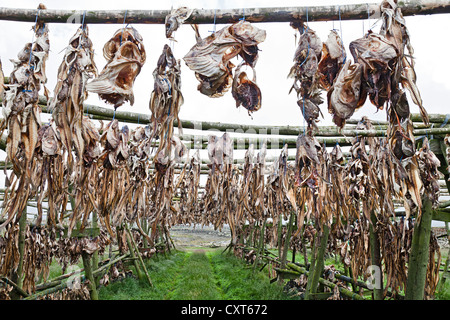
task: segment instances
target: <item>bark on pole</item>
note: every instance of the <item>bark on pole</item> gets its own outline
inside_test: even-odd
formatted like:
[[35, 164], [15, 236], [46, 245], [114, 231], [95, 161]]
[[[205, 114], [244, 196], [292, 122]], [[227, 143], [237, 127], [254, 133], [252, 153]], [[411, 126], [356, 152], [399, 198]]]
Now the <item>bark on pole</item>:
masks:
[[319, 283], [319, 279], [323, 273], [324, 265], [324, 261], [325, 255], [330, 229], [328, 225], [324, 224], [321, 236], [320, 246], [317, 255], [315, 259], [314, 273], [312, 274], [312, 278], [307, 281], [311, 281], [311, 285], [309, 295], [317, 293], [317, 287]]
[[[308, 16], [308, 21], [354, 20], [367, 19], [368, 15], [373, 19], [380, 18], [380, 2], [372, 3], [337, 5], [290, 7], [218, 9], [193, 9], [191, 16], [183, 23], [188, 24], [225, 24], [238, 22], [242, 18], [252, 23], [269, 22], [290, 22], [296, 20], [306, 21]], [[86, 24], [123, 24], [125, 16], [127, 23], [138, 24], [165, 24], [165, 18], [171, 11], [169, 10], [64, 10], [47, 9], [39, 11], [39, 17], [49, 23], [81, 23], [83, 15]], [[450, 13], [450, 1], [438, 0], [413, 0], [398, 2], [404, 16]], [[37, 9], [2, 8], [0, 10], [0, 20], [35, 22]]]
[[89, 282], [89, 286], [88, 286], [90, 294], [91, 300], [98, 300], [98, 294], [95, 281], [94, 276], [92, 272], [92, 264], [91, 255], [84, 251], [82, 251], [82, 259], [85, 272], [85, 276], [86, 278]]
[[[377, 229], [376, 230], [377, 220], [375, 211], [371, 211], [371, 223], [369, 227], [369, 237], [371, 254], [372, 264], [376, 266], [381, 270], [382, 266], [381, 256], [380, 245]], [[383, 280], [382, 278], [378, 281], [380, 285], [379, 289], [376, 286], [373, 290], [373, 300], [384, 300], [383, 291]], [[383, 272], [380, 272], [379, 275], [381, 277], [383, 276]]]
[[433, 210], [431, 201], [426, 195], [423, 200], [422, 213], [419, 223], [414, 226], [414, 229], [408, 267], [408, 275], [405, 293], [405, 300], [424, 300], [424, 291], [426, 283], [426, 276], [429, 257], [429, 247], [431, 230], [432, 212]]
[[[23, 279], [23, 267], [24, 259], [25, 241], [25, 237], [27, 217], [27, 206], [25, 206], [19, 221], [19, 234], [18, 243], [19, 259], [19, 263], [16, 271], [11, 275], [11, 280], [17, 284], [17, 288], [22, 289]], [[19, 299], [21, 295], [20, 292], [13, 291], [11, 294], [11, 298], [14, 300]]]

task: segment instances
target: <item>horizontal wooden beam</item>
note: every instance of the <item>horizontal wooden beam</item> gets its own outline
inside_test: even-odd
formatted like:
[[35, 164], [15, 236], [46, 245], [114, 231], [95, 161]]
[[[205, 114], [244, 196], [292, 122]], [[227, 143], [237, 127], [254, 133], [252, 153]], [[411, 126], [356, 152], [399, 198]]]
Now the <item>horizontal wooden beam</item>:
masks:
[[[370, 3], [335, 5], [290, 7], [221, 9], [193, 9], [191, 16], [184, 22], [190, 24], [210, 24], [214, 23], [221, 24], [234, 23], [243, 18], [251, 23], [266, 22], [289, 22], [297, 20], [307, 21], [355, 20], [371, 18], [376, 19], [380, 17], [380, 2]], [[73, 10], [48, 9], [39, 11], [39, 17], [46, 22], [59, 23], [81, 23], [83, 15], [86, 23], [91, 24], [123, 24], [125, 19], [125, 23], [140, 24], [165, 24], [165, 18], [171, 10]], [[412, 0], [398, 2], [404, 16], [450, 13], [450, 1], [438, 0]], [[24, 9], [0, 7], [0, 20], [35, 22], [37, 9]]]

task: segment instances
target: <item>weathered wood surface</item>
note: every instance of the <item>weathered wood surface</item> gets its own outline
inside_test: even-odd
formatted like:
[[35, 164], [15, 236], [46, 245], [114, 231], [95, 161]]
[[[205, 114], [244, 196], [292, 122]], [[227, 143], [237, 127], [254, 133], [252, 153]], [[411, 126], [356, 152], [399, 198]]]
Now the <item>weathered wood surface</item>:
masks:
[[[365, 3], [357, 4], [290, 7], [252, 8], [220, 9], [193, 9], [191, 16], [184, 22], [190, 24], [211, 24], [215, 22], [221, 24], [234, 23], [243, 18], [251, 23], [266, 22], [288, 22], [296, 20], [310, 21], [351, 20], [367, 19], [368, 15], [374, 19], [380, 18], [380, 2], [376, 3]], [[141, 24], [164, 24], [165, 18], [171, 10], [58, 10], [50, 9], [39, 11], [39, 17], [47, 22], [58, 23], [81, 23], [83, 15], [86, 23], [91, 24], [122, 24], [125, 17], [126, 23]], [[404, 16], [450, 13], [450, 1], [438, 0], [413, 0], [398, 2]], [[0, 10], [0, 20], [35, 22], [37, 9], [2, 8]]]

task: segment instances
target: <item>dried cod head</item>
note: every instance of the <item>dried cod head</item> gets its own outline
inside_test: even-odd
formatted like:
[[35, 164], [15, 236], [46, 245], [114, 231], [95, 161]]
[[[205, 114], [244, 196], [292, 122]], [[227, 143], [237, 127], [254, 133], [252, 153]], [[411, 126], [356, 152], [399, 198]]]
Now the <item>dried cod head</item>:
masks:
[[118, 29], [113, 36], [103, 47], [103, 55], [108, 62], [97, 78], [86, 84], [86, 90], [92, 92], [97, 93], [102, 99], [111, 104], [116, 108], [122, 105], [128, 100], [132, 106], [134, 102], [133, 86], [136, 78], [146, 60], [146, 54], [142, 37], [137, 30], [131, 27]]
[[203, 39], [201, 38], [196, 25], [194, 26], [197, 42], [185, 56], [183, 59], [189, 68], [194, 71], [197, 78], [200, 82], [198, 89], [200, 92], [210, 97], [220, 97], [228, 91], [232, 84], [232, 70], [235, 66], [230, 60], [239, 54], [250, 66], [254, 67], [258, 58], [258, 45], [265, 40], [266, 32], [254, 26], [248, 22], [242, 20], [232, 25], [224, 28]]

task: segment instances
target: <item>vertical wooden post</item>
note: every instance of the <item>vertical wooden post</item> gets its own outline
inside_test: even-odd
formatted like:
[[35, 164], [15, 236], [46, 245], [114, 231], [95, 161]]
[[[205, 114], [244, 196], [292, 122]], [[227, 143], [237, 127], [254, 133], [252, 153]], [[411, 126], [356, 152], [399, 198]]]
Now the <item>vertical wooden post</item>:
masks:
[[373, 290], [373, 300], [384, 300], [383, 291], [383, 272], [381, 272], [382, 268], [381, 261], [380, 244], [378, 236], [378, 232], [376, 230], [377, 219], [374, 211], [372, 211], [371, 216], [371, 223], [369, 227], [369, 232], [371, 253], [372, 265], [377, 266], [380, 271], [379, 273], [380, 279], [377, 279], [377, 283], [379, 283], [381, 287], [377, 288], [375, 287]]
[[135, 254], [131, 241], [131, 237], [129, 233], [127, 231], [127, 234], [126, 239], [130, 254], [130, 256], [132, 260], [135, 267], [138, 278], [140, 282], [143, 282], [144, 276], [141, 269], [140, 268], [139, 263]]
[[408, 266], [408, 276], [406, 284], [405, 296], [405, 300], [423, 300], [424, 296], [424, 290], [426, 282], [426, 276], [429, 257], [429, 247], [431, 230], [432, 212], [433, 212], [431, 200], [426, 195], [423, 199], [422, 212], [419, 223], [415, 223]]
[[321, 237], [319, 251], [318, 249], [317, 255], [315, 258], [315, 262], [314, 271], [312, 274], [310, 292], [311, 294], [317, 293], [317, 287], [319, 283], [319, 278], [320, 278], [324, 268], [324, 259], [330, 230], [329, 225], [325, 224], [324, 223]]
[[[19, 224], [19, 234], [18, 241], [19, 259], [19, 263], [16, 271], [12, 273], [11, 280], [16, 284], [18, 288], [22, 289], [23, 279], [23, 266], [24, 256], [25, 240], [25, 236], [27, 216], [27, 207], [26, 205], [20, 217]], [[11, 294], [11, 299], [15, 300], [20, 299], [20, 295], [14, 291]]]
[[96, 286], [96, 282], [93, 275], [91, 261], [91, 257], [87, 252], [83, 251], [82, 252], [82, 257], [85, 274], [86, 279], [89, 281], [89, 286], [88, 286], [90, 294], [91, 300], [98, 300], [98, 294]]
[[[444, 287], [444, 285], [448, 276], [450, 276], [450, 271], [448, 271], [450, 264], [450, 249], [449, 247], [447, 257], [444, 268], [444, 272], [442, 273], [441, 278], [439, 283], [438, 292], [440, 293]], [[449, 223], [447, 222], [445, 222], [445, 228], [447, 233], [447, 237], [450, 243], [450, 236]]]
[[[146, 218], [142, 218], [141, 220], [141, 224], [143, 229], [146, 234], [148, 234], [147, 225], [147, 220]], [[143, 240], [143, 246], [144, 248], [148, 248], [148, 242], [146, 237], [144, 237]]]
[[287, 231], [284, 245], [281, 262], [281, 268], [284, 269], [286, 265], [287, 256], [288, 250], [289, 252], [290, 239], [292, 231], [293, 220], [294, 214], [295, 213], [291, 212], [289, 218], [288, 224], [287, 227]]
[[[97, 271], [99, 262], [98, 252], [97, 250], [93, 253], [92, 258], [92, 269]], [[92, 214], [92, 227], [94, 228], [98, 228], [98, 216], [96, 211], [93, 211]], [[98, 275], [96, 276], [94, 276], [95, 282], [97, 287], [98, 287], [100, 283], [100, 279]]]
[[254, 272], [258, 263], [258, 261], [260, 258], [261, 253], [263, 252], [264, 244], [264, 237], [265, 231], [266, 221], [264, 218], [264, 221], [261, 227], [259, 242], [258, 248], [257, 251], [256, 256], [253, 267], [253, 272]]
[[316, 263], [315, 262], [317, 254], [317, 247], [318, 249], [317, 241], [318, 241], [317, 237], [317, 233], [313, 236], [313, 240], [311, 250], [311, 261], [309, 271], [308, 279], [306, 287], [304, 296], [304, 300], [309, 300], [309, 296], [311, 292], [312, 282], [312, 276], [314, 273]]
[[[131, 241], [132, 247], [130, 247], [130, 253], [133, 252], [133, 248], [133, 246], [136, 251], [136, 254], [139, 261], [144, 271], [144, 275], [142, 275], [142, 272], [139, 267], [138, 275], [141, 272], [141, 276], [140, 274], [138, 279], [143, 280], [145, 274], [145, 276], [150, 286], [153, 287], [153, 285], [145, 265], [139, 252], [138, 248], [136, 244], [129, 228], [127, 224], [125, 224], [126, 230], [130, 239], [127, 241]], [[133, 261], [136, 261], [136, 266], [138, 270], [138, 264], [136, 260]]]
[[282, 215], [279, 215], [278, 222], [277, 236], [278, 248], [278, 257], [281, 262], [282, 254]]

